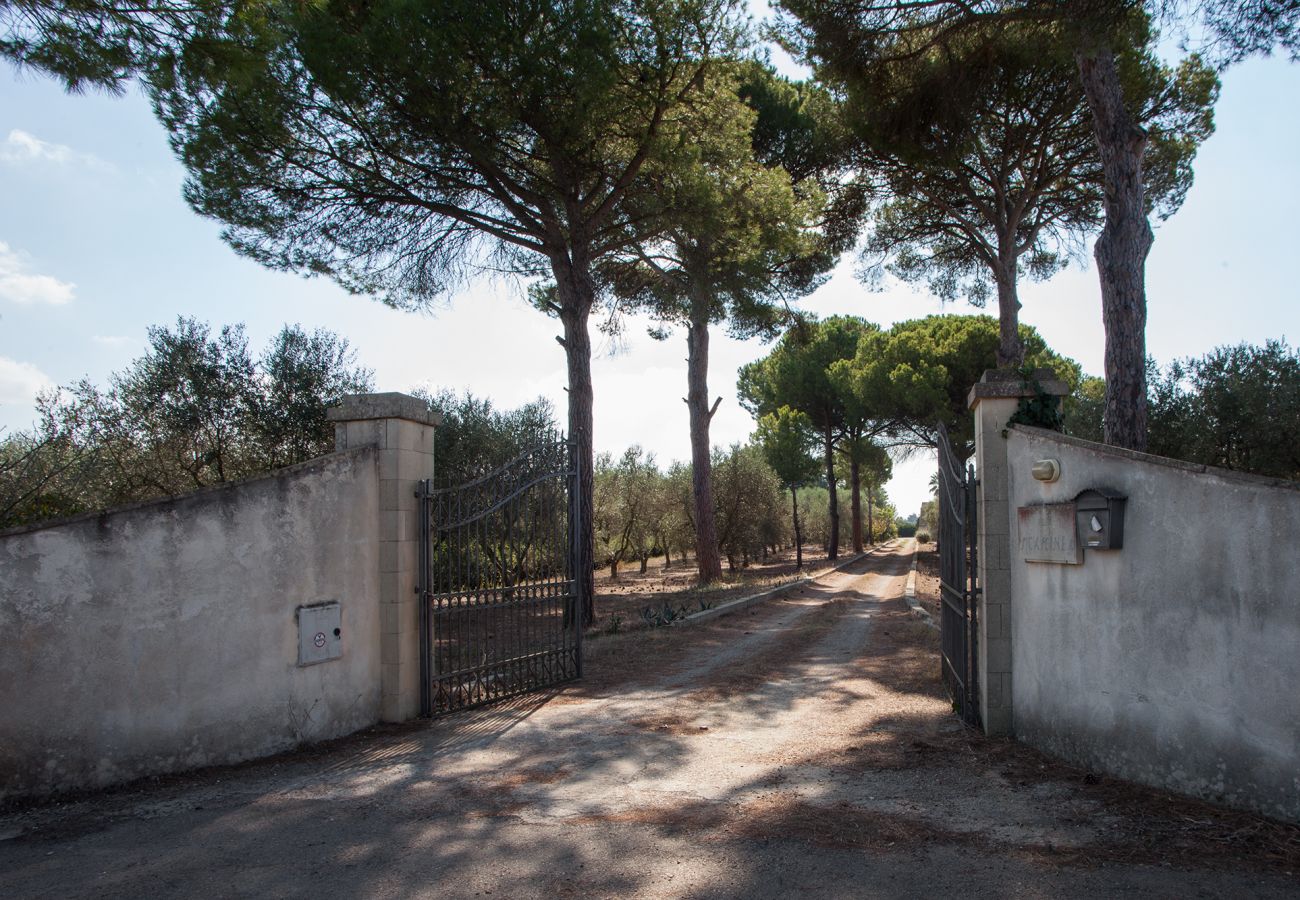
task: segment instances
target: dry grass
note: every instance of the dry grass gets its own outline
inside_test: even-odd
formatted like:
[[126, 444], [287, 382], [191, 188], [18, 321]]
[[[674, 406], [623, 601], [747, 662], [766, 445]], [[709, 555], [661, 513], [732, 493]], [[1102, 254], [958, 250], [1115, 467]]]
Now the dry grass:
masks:
[[824, 569], [830, 564], [824, 554], [805, 547], [803, 570], [796, 569], [794, 550], [781, 551], [765, 560], [753, 560], [748, 567], [732, 572], [724, 569], [723, 581], [709, 585], [698, 585], [694, 559], [675, 559], [672, 568], [664, 569], [662, 556], [650, 560], [646, 574], [639, 573], [639, 563], [621, 568], [617, 579], [611, 579], [607, 568], [596, 573], [595, 584], [596, 622], [591, 631], [597, 634], [610, 632], [616, 620], [619, 632], [644, 628], [640, 612], [648, 606], [659, 610], [665, 602], [675, 608], [686, 606], [688, 611], [697, 611], [702, 603], [713, 606], [768, 588], [786, 584]]

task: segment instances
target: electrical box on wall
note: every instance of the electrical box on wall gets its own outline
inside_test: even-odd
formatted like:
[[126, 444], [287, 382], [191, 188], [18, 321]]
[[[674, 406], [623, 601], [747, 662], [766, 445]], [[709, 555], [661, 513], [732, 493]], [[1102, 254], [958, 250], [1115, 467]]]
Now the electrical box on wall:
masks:
[[341, 604], [335, 601], [298, 607], [296, 613], [299, 629], [299, 643], [298, 666], [307, 666], [342, 657]]
[[1083, 490], [1075, 499], [1077, 528], [1080, 544], [1089, 550], [1122, 549], [1126, 497], [1106, 488]]

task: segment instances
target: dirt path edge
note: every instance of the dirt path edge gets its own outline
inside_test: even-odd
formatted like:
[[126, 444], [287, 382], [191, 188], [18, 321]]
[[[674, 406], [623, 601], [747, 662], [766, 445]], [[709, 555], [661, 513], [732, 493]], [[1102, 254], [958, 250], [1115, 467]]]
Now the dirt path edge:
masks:
[[732, 600], [713, 608], [693, 613], [672, 623], [675, 626], [690, 625], [722, 617], [742, 610], [750, 606], [782, 595], [827, 575], [840, 571], [875, 553], [896, 548], [899, 539], [892, 539], [834, 565], [812, 573], [800, 579], [754, 594]]

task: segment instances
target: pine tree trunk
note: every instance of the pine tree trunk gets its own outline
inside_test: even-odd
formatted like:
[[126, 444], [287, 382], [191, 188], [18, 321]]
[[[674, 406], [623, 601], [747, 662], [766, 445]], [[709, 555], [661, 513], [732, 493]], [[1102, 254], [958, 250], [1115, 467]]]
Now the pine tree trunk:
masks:
[[1023, 363], [1025, 350], [1018, 331], [1020, 303], [1018, 299], [1016, 259], [1013, 248], [999, 248], [999, 264], [995, 271], [995, 277], [998, 293], [999, 325], [999, 344], [997, 352], [997, 364], [999, 368], [1008, 369], [1019, 368]]
[[1144, 265], [1154, 238], [1146, 214], [1142, 166], [1148, 140], [1146, 132], [1133, 120], [1126, 107], [1113, 52], [1108, 46], [1077, 52], [1076, 59], [1093, 122], [1103, 171], [1105, 224], [1094, 250], [1100, 276], [1105, 337], [1105, 367], [1104, 440], [1108, 444], [1141, 451], [1147, 447], [1147, 403], [1145, 338], [1146, 312]]
[[669, 545], [665, 542], [663, 546], [665, 561], [664, 567], [665, 571], [671, 568], [672, 563]]
[[850, 459], [851, 514], [851, 522], [853, 549], [855, 553], [863, 553], [863, 537], [860, 490], [860, 463], [855, 459]]
[[794, 538], [796, 549], [796, 554], [797, 570], [802, 570], [802, 537], [798, 511], [797, 495], [796, 488], [792, 486], [791, 489]]
[[643, 555], [640, 559], [640, 574], [646, 574], [648, 567], [648, 557]]
[[824, 430], [824, 448], [829, 500], [829, 532], [827, 550], [827, 559], [832, 560], [838, 559], [839, 533], [839, 519], [838, 500], [834, 469], [834, 448], [832, 426], [828, 423]]
[[618, 568], [618, 560], [613, 558], [610, 562], [610, 574], [611, 580], [617, 580], [618, 576], [617, 570]]
[[568, 420], [569, 438], [576, 444], [580, 501], [577, 510], [579, 537], [575, 555], [575, 577], [578, 581], [579, 595], [583, 598], [582, 621], [585, 628], [594, 622], [594, 544], [593, 531], [594, 509], [593, 403], [594, 397], [591, 374], [591, 349], [588, 320], [596, 292], [589, 268], [578, 254], [552, 256], [552, 271], [556, 278], [568, 378]]
[[871, 485], [867, 485], [867, 491], [868, 525], [868, 541], [874, 544], [874, 527], [873, 504], [873, 489]]
[[711, 472], [711, 448], [709, 432], [713, 412], [709, 406], [707, 379], [709, 344], [707, 298], [696, 297], [693, 290], [692, 321], [688, 328], [688, 390], [687, 399], [692, 459], [693, 506], [695, 515], [695, 546], [699, 583], [705, 584], [720, 580], [722, 573], [715, 519]]

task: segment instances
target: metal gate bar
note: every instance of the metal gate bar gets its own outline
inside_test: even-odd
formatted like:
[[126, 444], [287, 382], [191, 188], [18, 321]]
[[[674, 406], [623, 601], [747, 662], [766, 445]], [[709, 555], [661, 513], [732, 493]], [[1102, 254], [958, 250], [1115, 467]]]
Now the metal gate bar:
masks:
[[495, 472], [459, 485], [438, 489], [425, 480], [417, 493], [421, 508], [421, 618], [422, 710], [425, 715], [436, 715], [491, 703], [582, 676], [582, 642], [580, 608], [581, 579], [575, 578], [578, 541], [576, 512], [579, 487], [576, 443], [554, 435], [535, 445]]
[[965, 468], [953, 452], [946, 428], [939, 426], [939, 533], [941, 613], [941, 666], [943, 680], [958, 714], [970, 724], [979, 724], [978, 653], [978, 595], [977, 483], [973, 466]]

